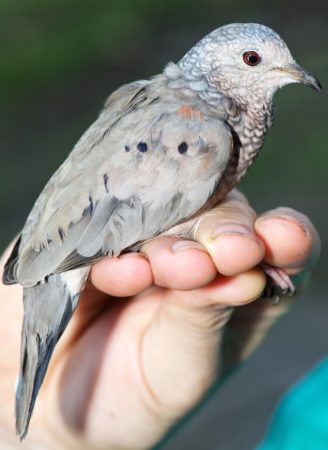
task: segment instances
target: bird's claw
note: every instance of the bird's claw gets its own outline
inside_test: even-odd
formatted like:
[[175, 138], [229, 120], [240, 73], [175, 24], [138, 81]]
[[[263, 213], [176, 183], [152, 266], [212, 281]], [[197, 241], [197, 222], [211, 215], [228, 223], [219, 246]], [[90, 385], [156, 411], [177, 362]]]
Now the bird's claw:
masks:
[[296, 290], [295, 286], [288, 274], [284, 270], [274, 266], [268, 264], [264, 263], [260, 266], [267, 276], [267, 282], [265, 290], [263, 296], [265, 298], [273, 298], [273, 304], [278, 304], [283, 296], [292, 296], [295, 294]]

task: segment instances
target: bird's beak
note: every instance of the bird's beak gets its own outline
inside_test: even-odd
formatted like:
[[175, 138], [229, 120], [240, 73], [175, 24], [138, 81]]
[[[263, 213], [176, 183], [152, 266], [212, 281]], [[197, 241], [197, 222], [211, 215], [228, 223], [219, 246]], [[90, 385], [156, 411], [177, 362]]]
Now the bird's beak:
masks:
[[323, 91], [322, 85], [320, 83], [317, 78], [314, 77], [311, 73], [304, 69], [298, 64], [295, 62], [283, 67], [276, 68], [276, 69], [290, 76], [294, 80], [301, 83], [306, 85], [318, 91]]

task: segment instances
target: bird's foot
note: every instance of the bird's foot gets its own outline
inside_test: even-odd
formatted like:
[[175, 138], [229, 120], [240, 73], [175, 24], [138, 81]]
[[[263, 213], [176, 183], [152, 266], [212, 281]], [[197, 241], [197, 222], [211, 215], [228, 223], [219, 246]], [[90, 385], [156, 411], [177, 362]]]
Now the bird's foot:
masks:
[[264, 263], [260, 267], [265, 273], [267, 277], [267, 283], [263, 297], [268, 298], [273, 298], [274, 304], [278, 304], [280, 301], [282, 296], [291, 296], [295, 294], [296, 289], [291, 279], [287, 273], [283, 269]]

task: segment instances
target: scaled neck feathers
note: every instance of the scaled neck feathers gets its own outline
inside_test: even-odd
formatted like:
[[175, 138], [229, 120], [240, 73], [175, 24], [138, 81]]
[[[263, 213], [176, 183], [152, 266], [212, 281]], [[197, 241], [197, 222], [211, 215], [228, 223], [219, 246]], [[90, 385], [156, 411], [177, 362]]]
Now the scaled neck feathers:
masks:
[[205, 76], [191, 70], [184, 70], [181, 66], [181, 61], [179, 65], [171, 62], [166, 65], [163, 74], [167, 80], [168, 87], [175, 90], [179, 90], [183, 89], [188, 90], [202, 100], [211, 107], [220, 109], [225, 108], [229, 115], [231, 106], [232, 101], [223, 94], [214, 87], [210, 86]]
[[189, 97], [193, 94], [203, 101], [212, 109], [220, 113], [221, 118], [227, 122], [237, 133], [241, 143], [245, 150], [250, 153], [252, 157], [256, 155], [263, 145], [268, 129], [272, 126], [274, 119], [274, 106], [271, 99], [268, 99], [263, 103], [246, 104], [248, 103], [239, 104], [221, 92], [219, 87], [209, 81], [199, 68], [184, 67], [184, 58], [177, 64], [170, 62], [165, 68], [163, 74], [167, 81], [168, 87], [175, 90], [182, 90], [189, 91]]

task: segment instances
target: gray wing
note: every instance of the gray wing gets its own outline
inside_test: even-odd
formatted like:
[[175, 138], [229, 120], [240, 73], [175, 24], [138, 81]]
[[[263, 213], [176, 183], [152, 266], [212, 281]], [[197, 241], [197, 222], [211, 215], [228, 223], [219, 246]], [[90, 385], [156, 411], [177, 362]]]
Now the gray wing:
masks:
[[117, 91], [109, 100], [106, 108], [95, 123], [81, 139], [65, 162], [53, 176], [41, 194], [29, 216], [23, 231], [19, 249], [7, 264], [7, 277], [26, 286], [34, 285], [52, 273], [64, 271], [85, 265], [104, 255], [118, 255], [125, 249], [139, 241], [150, 238], [177, 223], [189, 217], [204, 205], [215, 188], [228, 164], [231, 152], [232, 141], [229, 129], [224, 122], [204, 113], [190, 117], [180, 114], [181, 104], [168, 98], [163, 101], [164, 93], [151, 91], [151, 84], [141, 82]]

